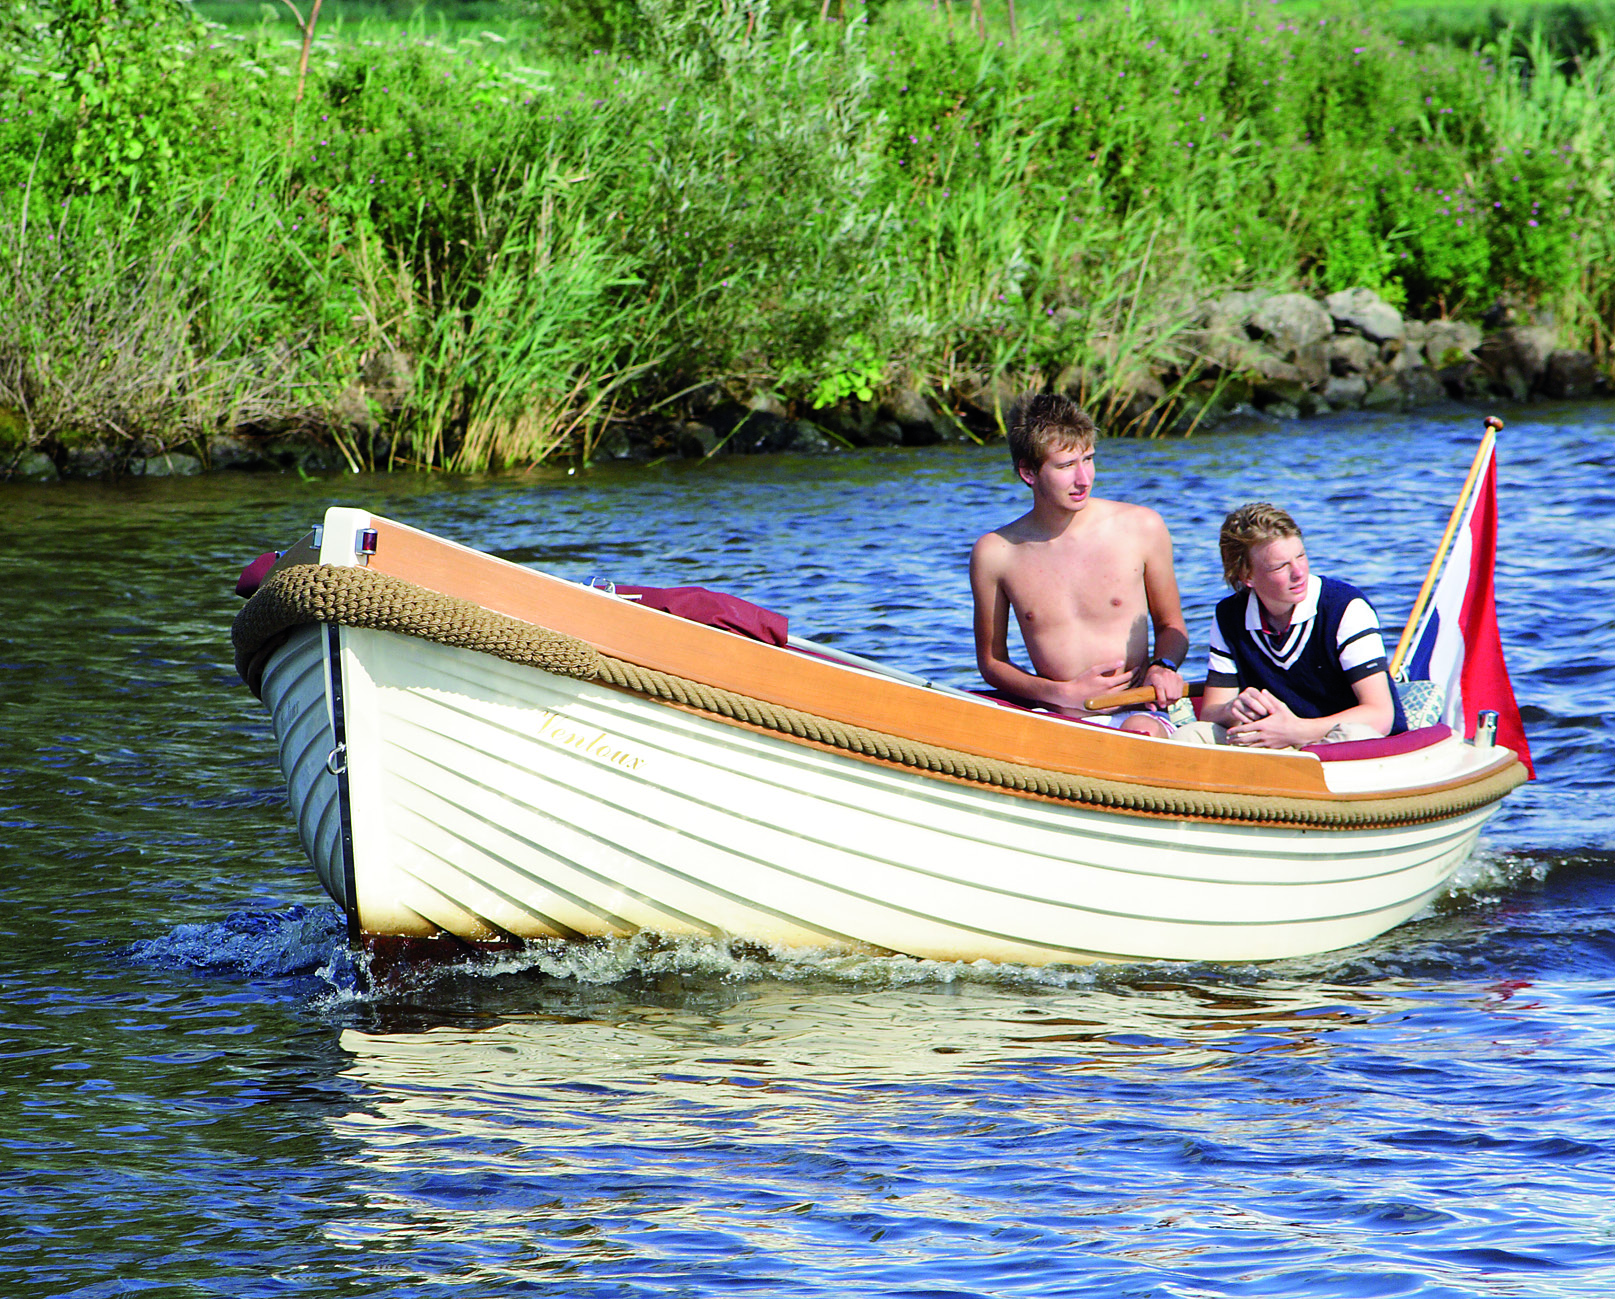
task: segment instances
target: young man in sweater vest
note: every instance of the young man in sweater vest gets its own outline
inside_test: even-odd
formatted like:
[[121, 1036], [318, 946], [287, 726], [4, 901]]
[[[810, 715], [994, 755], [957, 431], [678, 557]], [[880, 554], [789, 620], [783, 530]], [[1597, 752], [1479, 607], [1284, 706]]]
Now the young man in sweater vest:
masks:
[[1364, 594], [1348, 583], [1310, 573], [1301, 531], [1289, 514], [1268, 502], [1244, 504], [1226, 517], [1219, 538], [1225, 578], [1236, 592], [1217, 605], [1210, 635], [1207, 675], [1199, 722], [1182, 729], [1175, 738], [1186, 741], [1277, 748], [1380, 737], [1406, 730], [1405, 716], [1391, 680], [1377, 616]]

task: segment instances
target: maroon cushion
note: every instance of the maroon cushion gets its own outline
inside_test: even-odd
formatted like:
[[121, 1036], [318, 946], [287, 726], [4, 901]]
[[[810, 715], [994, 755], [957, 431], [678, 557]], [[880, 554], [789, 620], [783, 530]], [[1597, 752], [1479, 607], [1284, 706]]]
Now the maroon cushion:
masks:
[[784, 646], [788, 644], [788, 621], [785, 616], [760, 607], [734, 596], [697, 587], [655, 588], [616, 584], [614, 589], [619, 596], [635, 597], [643, 605], [709, 626], [725, 630], [769, 644]]
[[1452, 734], [1449, 727], [1439, 724], [1406, 731], [1396, 735], [1368, 740], [1351, 741], [1305, 746], [1303, 751], [1314, 754], [1322, 761], [1360, 760], [1392, 756], [1413, 751], [1439, 742]]
[[235, 593], [244, 598], [249, 598], [255, 593], [279, 557], [278, 552], [270, 551], [260, 555], [244, 569], [235, 588]]

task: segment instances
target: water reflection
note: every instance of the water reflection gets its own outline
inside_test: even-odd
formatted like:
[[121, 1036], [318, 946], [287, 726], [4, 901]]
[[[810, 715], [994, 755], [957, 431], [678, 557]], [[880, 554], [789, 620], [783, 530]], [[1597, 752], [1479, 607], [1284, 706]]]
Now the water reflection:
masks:
[[[1259, 1293], [1303, 1293], [1305, 1277], [1335, 1276], [1398, 1273], [1406, 1293], [1450, 1267], [1427, 1252], [1473, 1244], [1475, 1213], [1530, 1158], [1575, 1148], [1529, 1124], [1478, 1125], [1462, 1115], [1480, 1096], [1463, 1075], [1513, 1055], [1541, 1025], [1539, 1008], [1507, 987], [1476, 996], [1449, 988], [1262, 980], [1258, 986], [1148, 978], [1054, 990], [960, 985], [851, 990], [798, 984], [734, 987], [690, 978], [681, 1002], [656, 986], [577, 999], [550, 985], [562, 1009], [404, 1031], [345, 1030], [351, 1109], [328, 1120], [346, 1150], [356, 1214], [331, 1226], [332, 1239], [407, 1256], [460, 1259], [477, 1280], [507, 1284], [566, 1276], [570, 1293], [617, 1293], [636, 1279], [685, 1294], [738, 1286], [812, 1294], [1045, 1293], [1055, 1259], [1091, 1293], [1131, 1294], [1165, 1272], [1192, 1294], [1239, 1274]], [[1469, 1187], [1424, 1166], [1442, 1153], [1464, 1165]], [[1586, 1105], [1559, 1117], [1571, 1134], [1585, 1130]]]
[[535, 1106], [567, 1102], [567, 1094], [584, 1086], [649, 1100], [654, 1107], [690, 1101], [712, 1110], [755, 1107], [758, 1089], [785, 1089], [800, 1097], [825, 1088], [954, 1083], [970, 1077], [1029, 1078], [1097, 1071], [1114, 1084], [1157, 1081], [1161, 1074], [1212, 1071], [1236, 1057], [1269, 1050], [1314, 1055], [1326, 1052], [1335, 1033], [1409, 1012], [1416, 999], [1387, 989], [1263, 981], [1257, 989], [1143, 980], [1121, 988], [1090, 987], [1058, 994], [977, 986], [943, 986], [852, 991], [789, 984], [720, 991], [691, 986], [689, 999], [664, 1006], [616, 995], [592, 1014], [566, 1010], [506, 1017], [492, 1023], [444, 1023], [416, 1032], [346, 1029], [340, 1045], [354, 1057], [344, 1076], [364, 1084], [365, 1112], [410, 1113], [442, 1103], [465, 1118], [487, 1107], [508, 1132], [513, 1094]]

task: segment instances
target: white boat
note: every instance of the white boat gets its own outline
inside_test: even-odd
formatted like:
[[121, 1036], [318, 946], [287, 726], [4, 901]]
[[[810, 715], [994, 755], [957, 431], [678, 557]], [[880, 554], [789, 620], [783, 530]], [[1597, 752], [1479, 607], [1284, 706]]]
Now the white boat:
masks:
[[415, 954], [652, 931], [802, 948], [1034, 964], [1143, 959], [1249, 961], [1319, 953], [1363, 942], [1410, 917], [1445, 889], [1499, 801], [1527, 776], [1511, 749], [1464, 741], [1438, 725], [1384, 741], [1300, 753], [1189, 746], [1069, 721], [787, 645], [769, 644], [500, 560], [356, 509], [332, 508], [318, 530], [281, 556], [235, 625], [238, 666], [270, 710], [302, 843], [358, 943]]

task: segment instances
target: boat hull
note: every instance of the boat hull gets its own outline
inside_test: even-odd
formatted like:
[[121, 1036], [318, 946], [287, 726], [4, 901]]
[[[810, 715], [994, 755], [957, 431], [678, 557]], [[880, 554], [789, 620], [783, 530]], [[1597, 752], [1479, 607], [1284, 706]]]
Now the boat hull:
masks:
[[305, 625], [294, 630], [264, 668], [260, 695], [270, 714], [275, 731], [279, 761], [298, 828], [299, 839], [326, 892], [350, 914], [353, 900], [347, 868], [350, 845], [345, 842], [340, 774], [344, 757], [335, 737], [329, 691], [331, 658], [326, 649], [331, 629], [318, 625]]
[[772, 946], [1034, 964], [1137, 959], [1248, 961], [1332, 951], [1369, 939], [1416, 913], [1448, 885], [1495, 803], [1435, 820], [1375, 828], [1305, 827], [1139, 814], [1018, 794], [839, 751], [611, 687], [381, 630], [300, 628], [270, 660], [263, 681], [304, 846], [357, 935], [504, 945], [514, 940], [627, 936], [641, 931], [743, 939]]

